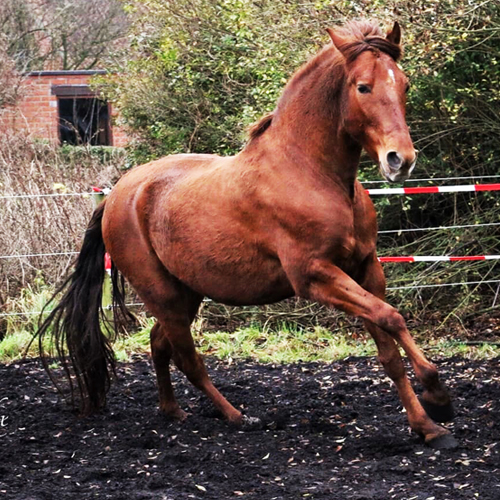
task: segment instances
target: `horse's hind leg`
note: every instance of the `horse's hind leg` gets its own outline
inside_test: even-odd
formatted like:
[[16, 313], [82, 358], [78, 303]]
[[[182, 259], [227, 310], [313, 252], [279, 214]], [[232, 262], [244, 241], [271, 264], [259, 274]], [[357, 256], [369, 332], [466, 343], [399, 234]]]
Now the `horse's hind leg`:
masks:
[[143, 299], [148, 309], [158, 320], [151, 332], [152, 355], [158, 381], [160, 404], [160, 409], [168, 415], [182, 420], [187, 416], [180, 408], [175, 398], [170, 378], [169, 367], [169, 360], [173, 359], [178, 368], [185, 374], [192, 384], [206, 394], [229, 422], [239, 425], [244, 422], [241, 412], [234, 408], [215, 387], [209, 377], [202, 358], [196, 351], [194, 341], [191, 334], [190, 327], [201, 301], [201, 297], [183, 285], [164, 271], [155, 276], [152, 281], [148, 280], [144, 282], [155, 284], [143, 289], [141, 285], [132, 283], [138, 293]]
[[[158, 321], [151, 331], [152, 356], [157, 375], [161, 410], [171, 416], [181, 419], [185, 418], [185, 413], [180, 409], [175, 397], [170, 378], [169, 363], [171, 358], [194, 385], [205, 393], [228, 421], [237, 424], [254, 424], [254, 420], [246, 418], [223, 397], [210, 380], [202, 359], [196, 351], [190, 328], [202, 299], [200, 295], [182, 284], [179, 280], [169, 273], [151, 249], [143, 243], [141, 238], [123, 240], [121, 226], [116, 231], [120, 238], [112, 233], [106, 242], [107, 248], [117, 267], [127, 279], [143, 301], [147, 309]], [[138, 266], [137, 259], [138, 255], [142, 257]]]
[[160, 411], [168, 416], [183, 421], [187, 415], [179, 406], [175, 397], [171, 381], [170, 372], [170, 362], [173, 351], [171, 344], [167, 336], [160, 323], [156, 322], [150, 333], [151, 347], [153, 361], [155, 369], [159, 393]]
[[242, 413], [232, 406], [213, 384], [209, 377], [205, 365], [201, 356], [196, 350], [194, 342], [190, 329], [190, 325], [193, 318], [191, 317], [188, 322], [180, 318], [174, 319], [171, 317], [166, 328], [167, 337], [171, 344], [173, 351], [173, 360], [176, 365], [187, 377], [190, 382], [207, 396], [228, 422], [238, 425], [241, 425], [248, 420], [243, 417]]

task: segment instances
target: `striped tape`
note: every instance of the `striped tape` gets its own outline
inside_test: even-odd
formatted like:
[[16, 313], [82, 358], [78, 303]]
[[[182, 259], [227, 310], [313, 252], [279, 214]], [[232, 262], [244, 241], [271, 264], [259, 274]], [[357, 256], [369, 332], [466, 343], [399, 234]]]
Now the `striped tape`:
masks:
[[[371, 195], [406, 194], [441, 193], [465, 192], [500, 191], [500, 183], [496, 184], [457, 185], [451, 186], [426, 186], [410, 188], [393, 188], [365, 189]], [[47, 197], [88, 196], [92, 193], [50, 193], [48, 194], [32, 194], [10, 195], [1, 195], [0, 199], [42, 198]], [[111, 192], [112, 188], [106, 188], [92, 187], [92, 192], [98, 194], [102, 194], [107, 195]]]
[[[413, 194], [436, 193], [470, 192], [499, 191], [500, 189], [500, 183], [495, 183], [493, 184], [458, 185], [448, 186], [426, 186], [402, 188], [384, 188], [366, 189], [369, 195], [403, 194]], [[111, 188], [104, 188], [92, 187], [94, 192], [106, 195], [111, 192]]]
[[112, 261], [110, 256], [108, 252], [106, 252], [104, 258], [104, 265], [106, 273], [111, 276], [112, 268]]
[[396, 256], [380, 257], [378, 258], [379, 262], [395, 262], [399, 263], [408, 262], [443, 262], [466, 261], [475, 261], [496, 260], [500, 259], [500, 255], [481, 255], [477, 256]]
[[107, 196], [111, 191], [113, 189], [109, 188], [101, 188], [94, 186], [92, 186], [92, 191], [97, 194], [102, 194]]
[[494, 184], [459, 185], [449, 186], [428, 186], [401, 188], [387, 188], [367, 189], [368, 194], [371, 195], [404, 194], [442, 193], [465, 192], [469, 192], [500, 191], [500, 183], [496, 183]]

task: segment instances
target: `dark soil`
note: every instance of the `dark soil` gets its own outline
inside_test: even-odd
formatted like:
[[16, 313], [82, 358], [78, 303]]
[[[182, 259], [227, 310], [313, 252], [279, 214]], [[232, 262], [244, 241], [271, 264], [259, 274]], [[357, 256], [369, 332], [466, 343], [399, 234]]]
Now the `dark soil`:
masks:
[[167, 500], [252, 498], [262, 500], [294, 499], [419, 500], [500, 499], [500, 393], [499, 360], [475, 362], [457, 358], [439, 362], [440, 371], [453, 393], [458, 416], [450, 427], [461, 444], [457, 450], [436, 451], [425, 446], [418, 437], [409, 432], [406, 419], [394, 390], [374, 358], [352, 359], [327, 365], [310, 363], [290, 366], [275, 366], [246, 363], [225, 364], [212, 359], [208, 361], [215, 383], [230, 400], [250, 415], [261, 416], [265, 422], [264, 429], [244, 432], [229, 427], [217, 417], [209, 403], [175, 371], [174, 378], [181, 405], [192, 413], [184, 424], [170, 422], [158, 413], [154, 375], [148, 358], [138, 358], [134, 363], [121, 365], [119, 381], [111, 391], [107, 409], [98, 415], [81, 420], [59, 399], [37, 360], [0, 367], [0, 497], [25, 500], [106, 498], [115, 499], [163, 499]]

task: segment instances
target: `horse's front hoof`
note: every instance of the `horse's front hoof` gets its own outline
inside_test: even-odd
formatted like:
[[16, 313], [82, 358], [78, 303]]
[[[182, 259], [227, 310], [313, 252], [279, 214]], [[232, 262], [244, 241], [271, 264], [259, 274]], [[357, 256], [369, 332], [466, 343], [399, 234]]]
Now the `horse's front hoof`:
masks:
[[444, 405], [437, 405], [428, 401], [423, 398], [419, 401], [429, 417], [436, 422], [441, 423], [447, 422], [453, 420], [455, 414], [453, 406], [451, 402]]
[[426, 445], [434, 449], [439, 450], [446, 450], [444, 449], [450, 450], [457, 449], [460, 443], [454, 438], [452, 434], [448, 433], [431, 439], [426, 441]]

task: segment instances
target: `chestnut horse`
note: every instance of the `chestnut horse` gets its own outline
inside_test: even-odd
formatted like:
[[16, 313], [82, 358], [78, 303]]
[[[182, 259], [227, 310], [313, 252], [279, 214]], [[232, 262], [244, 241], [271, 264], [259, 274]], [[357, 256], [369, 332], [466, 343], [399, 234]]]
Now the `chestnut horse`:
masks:
[[[396, 62], [401, 55], [400, 28], [396, 22], [386, 37], [373, 22], [351, 22], [340, 30], [328, 30], [331, 42], [291, 77], [274, 111], [253, 126], [246, 148], [234, 157], [199, 154], [172, 155], [135, 168], [121, 178], [108, 197], [94, 212], [73, 274], [68, 278], [63, 298], [38, 331], [39, 339], [51, 332], [71, 378], [78, 384], [81, 411], [88, 414], [102, 407], [114, 368], [113, 352], [102, 330], [101, 289], [104, 277], [103, 263], [105, 248], [113, 260], [113, 278], [117, 309], [126, 315], [118, 272], [127, 279], [157, 320], [151, 331], [151, 348], [159, 390], [160, 410], [167, 416], [182, 420], [187, 417], [176, 401], [168, 368], [171, 359], [195, 386], [206, 394], [228, 422], [239, 426], [254, 422], [232, 406], [212, 384], [189, 330], [204, 296], [229, 305], [266, 304], [297, 296], [335, 308], [362, 319], [377, 346], [381, 363], [395, 384], [413, 430], [425, 438], [425, 442], [437, 447], [456, 446], [448, 430], [434, 422], [452, 418], [451, 401], [434, 365], [429, 362], [412, 339], [401, 315], [384, 301], [385, 277], [376, 255], [377, 223], [373, 204], [356, 178], [362, 148], [377, 162], [384, 177], [390, 181], [404, 181], [415, 166], [416, 155], [405, 119], [405, 96], [409, 82]], [[397, 344], [403, 348], [425, 390], [420, 402], [407, 377]]]

